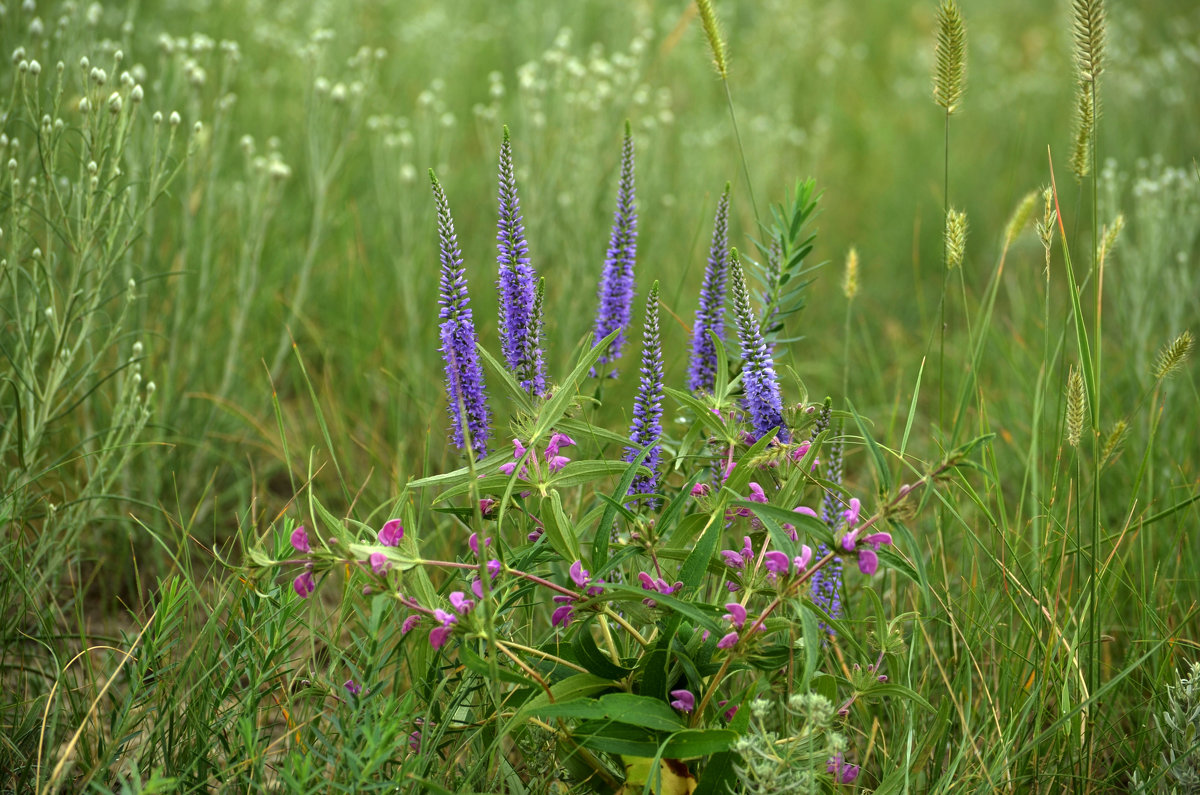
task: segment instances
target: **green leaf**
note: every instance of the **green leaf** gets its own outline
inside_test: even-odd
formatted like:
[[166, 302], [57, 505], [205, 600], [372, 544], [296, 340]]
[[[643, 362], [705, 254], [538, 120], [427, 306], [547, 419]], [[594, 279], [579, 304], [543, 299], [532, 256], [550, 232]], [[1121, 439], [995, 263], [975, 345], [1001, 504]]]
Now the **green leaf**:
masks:
[[542, 502], [543, 508], [549, 503], [549, 512], [542, 511], [545, 534], [552, 547], [567, 561], [582, 560], [578, 539], [573, 526], [567, 518], [563, 509], [560, 494], [555, 490], [550, 490], [547, 496]]
[[530, 716], [539, 714], [538, 710], [557, 702], [563, 702], [588, 696], [612, 688], [612, 681], [588, 673], [581, 673], [567, 677], [551, 686], [549, 695], [544, 691], [540, 691], [522, 706], [508, 723], [514, 726], [521, 724]]
[[738, 734], [730, 729], [685, 729], [671, 735], [667, 740], [662, 751], [662, 756], [666, 758], [685, 760], [701, 757], [729, 750], [738, 738]]
[[634, 669], [624, 668], [614, 663], [609, 656], [600, 650], [592, 636], [591, 627], [592, 621], [588, 621], [575, 632], [572, 643], [578, 662], [591, 673], [602, 678], [615, 681], [627, 677]]
[[684, 725], [679, 715], [660, 698], [623, 693], [612, 693], [597, 699], [584, 698], [540, 707], [534, 714], [539, 717], [548, 718], [553, 717], [603, 721], [629, 725], [657, 731], [675, 732], [683, 729]]
[[873, 697], [882, 696], [895, 696], [911, 701], [931, 713], [936, 713], [937, 709], [915, 691], [903, 685], [891, 683], [878, 683], [873, 685], [866, 691], [866, 695]]
[[864, 420], [854, 407], [852, 403], [847, 399], [849, 409], [866, 443], [873, 460], [882, 492], [887, 493], [891, 491], [892, 483], [892, 477], [881, 449], [868, 430]]

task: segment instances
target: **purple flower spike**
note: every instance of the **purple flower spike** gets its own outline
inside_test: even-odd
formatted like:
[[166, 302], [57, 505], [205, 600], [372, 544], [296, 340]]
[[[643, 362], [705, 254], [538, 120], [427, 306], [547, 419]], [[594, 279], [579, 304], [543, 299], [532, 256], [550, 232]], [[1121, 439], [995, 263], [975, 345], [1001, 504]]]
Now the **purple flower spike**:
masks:
[[779, 443], [787, 443], [790, 439], [790, 434], [783, 420], [780, 388], [775, 372], [772, 358], [762, 335], [758, 320], [751, 306], [749, 293], [745, 277], [736, 249], [731, 250], [731, 277], [735, 316], [743, 362], [743, 388], [745, 405], [753, 425], [755, 437], [759, 438], [778, 428], [775, 438]]
[[791, 561], [786, 553], [777, 550], [773, 550], [765, 553], [763, 561], [763, 565], [769, 573], [779, 575], [785, 575], [790, 571]]
[[670, 703], [671, 707], [685, 713], [689, 713], [693, 711], [695, 707], [695, 695], [689, 691], [683, 689], [670, 691], [670, 695], [673, 699]]
[[[644, 327], [643, 348], [640, 385], [636, 396], [630, 435], [631, 445], [625, 449], [624, 461], [631, 462], [639, 455], [642, 449], [649, 447], [649, 451], [643, 461], [643, 466], [650, 470], [651, 475], [635, 477], [627, 494], [651, 494], [658, 489], [658, 467], [660, 463], [664, 388], [663, 383], [663, 362], [661, 342], [659, 332], [659, 284], [655, 282], [647, 299]], [[658, 501], [652, 499], [649, 504], [652, 509], [657, 506]]]
[[448, 202], [444, 191], [431, 169], [430, 174], [437, 208], [441, 265], [440, 282], [440, 328], [441, 350], [444, 358], [449, 411], [452, 422], [454, 444], [463, 450], [468, 432], [474, 453], [480, 457], [486, 456], [489, 428], [489, 415], [482, 368], [477, 354], [475, 330], [469, 301], [461, 251], [458, 246]]
[[712, 392], [715, 387], [715, 383], [718, 360], [715, 347], [708, 332], [712, 332], [724, 342], [724, 299], [726, 287], [728, 264], [728, 218], [730, 187], [728, 182], [718, 203], [708, 261], [700, 293], [700, 306], [696, 313], [692, 331], [692, 352], [689, 366], [688, 389], [694, 392]]
[[[835, 556], [823, 567], [814, 573], [811, 583], [812, 601], [833, 618], [841, 617], [841, 594], [843, 563], [841, 558]], [[838, 485], [842, 483], [843, 463], [841, 435], [840, 428], [832, 434], [826, 449], [821, 452], [825, 462], [826, 479]], [[837, 490], [826, 490], [822, 504], [821, 518], [831, 532], [836, 533], [840, 530], [842, 501]], [[813, 439], [831, 427], [832, 421], [831, 401], [826, 400], [813, 430]], [[815, 551], [816, 558], [823, 558], [831, 551], [826, 545], [820, 544]], [[822, 622], [820, 626], [825, 631], [832, 632], [831, 628]]]
[[[624, 339], [624, 330], [630, 322], [634, 285], [634, 267], [636, 258], [637, 226], [634, 177], [634, 147], [630, 123], [626, 123], [616, 207], [613, 226], [598, 294], [599, 306], [594, 328], [594, 345], [598, 344], [613, 331], [620, 331], [607, 350], [597, 360], [597, 365], [614, 362], [620, 357]], [[597, 375], [594, 368], [591, 375]]]
[[733, 627], [740, 628], [744, 625], [747, 617], [747, 610], [743, 605], [737, 602], [725, 603], [725, 607], [728, 613], [722, 617], [729, 620]]
[[292, 533], [290, 539], [291, 544], [296, 551], [303, 554], [307, 554], [311, 552], [311, 547], [305, 526], [298, 526]]
[[385, 523], [378, 533], [378, 537], [379, 543], [385, 546], [392, 547], [398, 546], [404, 534], [404, 529], [401, 523], [400, 519], [392, 519]]
[[315, 584], [312, 572], [306, 571], [296, 577], [293, 582], [293, 587], [296, 594], [302, 598], [306, 598], [314, 592], [315, 588]]
[[731, 631], [720, 639], [717, 644], [717, 649], [728, 649], [733, 647], [738, 643], [739, 637], [738, 632], [734, 631]]
[[499, 160], [499, 214], [497, 239], [499, 272], [498, 285], [500, 308], [499, 328], [505, 361], [529, 394], [539, 396], [545, 392], [544, 356], [538, 341], [540, 318], [535, 317], [536, 297], [538, 278], [530, 263], [515, 180], [509, 131], [505, 126]]

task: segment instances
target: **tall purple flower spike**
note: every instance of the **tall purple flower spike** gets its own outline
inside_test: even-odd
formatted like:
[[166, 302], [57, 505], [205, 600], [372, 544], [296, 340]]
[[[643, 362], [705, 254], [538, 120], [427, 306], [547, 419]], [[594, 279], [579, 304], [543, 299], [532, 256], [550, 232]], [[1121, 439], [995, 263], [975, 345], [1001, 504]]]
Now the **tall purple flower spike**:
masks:
[[[624, 330], [630, 322], [634, 285], [634, 268], [636, 257], [637, 227], [634, 175], [634, 147], [630, 124], [627, 120], [622, 155], [622, 161], [614, 220], [602, 276], [598, 292], [599, 306], [594, 328], [594, 346], [615, 330], [621, 331], [597, 361], [598, 365], [614, 362], [620, 357], [624, 341]], [[593, 367], [592, 376], [597, 375]]]
[[628, 494], [646, 494], [655, 492], [658, 487], [658, 467], [661, 457], [661, 443], [664, 388], [663, 383], [663, 362], [659, 323], [659, 286], [656, 280], [647, 299], [644, 327], [640, 385], [636, 395], [630, 437], [631, 445], [625, 449], [624, 461], [632, 462], [644, 448], [650, 448], [642, 464], [651, 471], [651, 475], [636, 477], [630, 487]]
[[499, 325], [502, 351], [507, 364], [527, 392], [537, 397], [545, 392], [544, 360], [537, 337], [539, 319], [534, 316], [538, 277], [530, 263], [515, 179], [509, 130], [505, 126], [499, 160], [499, 188], [498, 193], [499, 213], [497, 238], [498, 258]]
[[[841, 592], [843, 580], [843, 563], [841, 557], [835, 556], [825, 566], [814, 573], [811, 580], [811, 594], [814, 603], [822, 608], [831, 618], [841, 617]], [[842, 482], [843, 470], [842, 441], [836, 432], [822, 452], [825, 463], [825, 476], [827, 480], [840, 486]], [[824, 495], [821, 514], [821, 519], [835, 535], [842, 521], [842, 500], [835, 490], [827, 490]], [[814, 441], [818, 435], [831, 427], [831, 402], [827, 399], [814, 426], [812, 437]], [[830, 550], [825, 544], [819, 544], [816, 553], [818, 560], [828, 554]], [[821, 629], [833, 635], [833, 629], [821, 622]]]
[[449, 411], [452, 420], [454, 444], [461, 449], [465, 448], [468, 433], [473, 451], [479, 457], [485, 456], [489, 429], [489, 413], [482, 370], [476, 348], [476, 338], [462, 260], [446, 195], [431, 169], [430, 174], [437, 209], [441, 267], [439, 293], [441, 351], [444, 357]]
[[789, 442], [790, 434], [782, 417], [782, 399], [772, 360], [750, 303], [750, 296], [737, 251], [733, 248], [730, 259], [730, 269], [734, 309], [743, 362], [742, 383], [746, 407], [753, 425], [755, 438], [760, 438], [777, 428], [776, 440], [782, 443]]
[[700, 305], [696, 313], [692, 331], [692, 351], [689, 368], [688, 387], [692, 392], [713, 392], [718, 361], [715, 347], [709, 334], [711, 330], [721, 341], [725, 340], [724, 319], [724, 304], [728, 267], [728, 218], [730, 191], [730, 184], [726, 183], [725, 189], [718, 203], [707, 265], [700, 293]]

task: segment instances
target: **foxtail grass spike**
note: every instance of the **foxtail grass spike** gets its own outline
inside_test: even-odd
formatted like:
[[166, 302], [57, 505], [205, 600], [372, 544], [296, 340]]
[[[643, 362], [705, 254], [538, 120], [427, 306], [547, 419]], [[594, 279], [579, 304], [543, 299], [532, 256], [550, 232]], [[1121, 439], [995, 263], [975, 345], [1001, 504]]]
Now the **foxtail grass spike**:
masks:
[[1104, 228], [1101, 238], [1101, 243], [1098, 256], [1098, 261], [1102, 268], [1114, 248], [1125, 225], [1125, 219], [1123, 214], [1119, 214], [1113, 219], [1112, 223]]
[[726, 183], [725, 190], [718, 202], [708, 260], [700, 294], [700, 305], [696, 313], [692, 333], [692, 348], [688, 378], [688, 389], [695, 393], [710, 392], [714, 389], [718, 361], [716, 349], [710, 336], [710, 331], [723, 341], [725, 337], [724, 322], [724, 304], [728, 272], [728, 220], [730, 184]]
[[851, 247], [847, 256], [843, 280], [842, 285], [843, 293], [848, 301], [852, 301], [856, 296], [859, 290], [859, 257], [856, 248]]
[[1111, 462], [1119, 452], [1125, 440], [1128, 429], [1128, 423], [1124, 418], [1116, 422], [1104, 442], [1100, 458], [1102, 466]]
[[777, 428], [776, 441], [787, 444], [791, 437], [783, 419], [781, 394], [772, 359], [750, 302], [750, 295], [736, 249], [732, 249], [730, 255], [730, 274], [734, 309], [743, 362], [742, 376], [745, 404], [757, 439]]
[[640, 384], [635, 400], [632, 425], [630, 431], [630, 446], [626, 448], [624, 460], [631, 463], [647, 446], [649, 450], [642, 463], [652, 474], [635, 478], [630, 487], [628, 494], [651, 494], [658, 490], [658, 469], [662, 451], [661, 444], [664, 389], [663, 382], [663, 360], [659, 324], [659, 288], [657, 280], [648, 295], [645, 312]]
[[711, 0], [695, 0], [703, 29], [712, 53], [714, 65], [718, 73], [723, 80], [727, 79], [727, 60], [725, 44]]
[[1081, 82], [1086, 83], [1094, 83], [1103, 70], [1103, 57], [1106, 34], [1105, 12], [1102, 0], [1073, 0], [1073, 29], [1075, 41], [1075, 58]]
[[964, 212], [951, 209], [946, 219], [945, 240], [947, 256], [947, 268], [952, 269], [961, 266], [964, 257], [967, 232], [967, 219]]
[[[624, 331], [629, 324], [634, 293], [634, 270], [636, 258], [637, 222], [634, 171], [634, 146], [630, 122], [626, 121], [621, 168], [614, 221], [598, 294], [599, 306], [594, 328], [594, 344], [597, 344], [615, 330], [621, 330], [608, 349], [597, 360], [597, 364], [608, 364], [620, 358], [624, 340]], [[597, 375], [594, 368], [591, 375]]]
[[1074, 447], [1078, 447], [1087, 413], [1087, 401], [1083, 379], [1078, 368], [1072, 367], [1068, 378], [1067, 393], [1067, 442]]
[[1089, 83], [1080, 83], [1077, 89], [1077, 101], [1075, 121], [1075, 134], [1069, 164], [1076, 177], [1082, 179], [1091, 173], [1091, 147], [1095, 126], [1095, 111], [1092, 92]]
[[1007, 224], [1005, 230], [1003, 248], [1008, 249], [1029, 222], [1035, 209], [1039, 192], [1031, 191], [1023, 197], [1016, 207]]
[[964, 19], [955, 0], [943, 0], [937, 10], [937, 38], [935, 49], [934, 100], [949, 115], [957, 110], [965, 88], [967, 46]]
[[439, 311], [441, 350], [444, 358], [449, 412], [452, 423], [452, 440], [457, 447], [465, 449], [469, 435], [471, 450], [479, 457], [485, 457], [489, 431], [489, 414], [482, 369], [476, 348], [476, 339], [461, 252], [458, 245], [446, 194], [431, 169], [430, 174], [437, 209], [440, 259]]
[[1194, 339], [1190, 331], [1185, 330], [1170, 343], [1161, 350], [1157, 359], [1153, 372], [1156, 381], [1162, 381], [1172, 376], [1189, 356], [1194, 346]]

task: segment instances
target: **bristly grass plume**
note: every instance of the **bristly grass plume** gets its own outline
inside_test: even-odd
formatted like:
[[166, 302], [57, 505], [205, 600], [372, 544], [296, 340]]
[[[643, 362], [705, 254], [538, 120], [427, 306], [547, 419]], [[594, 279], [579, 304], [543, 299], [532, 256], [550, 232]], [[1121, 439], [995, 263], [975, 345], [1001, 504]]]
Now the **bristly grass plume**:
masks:
[[933, 94], [935, 102], [946, 111], [947, 115], [953, 114], [958, 108], [965, 88], [967, 44], [964, 19], [955, 0], [942, 0], [937, 11], [937, 38], [935, 48], [935, 65]]

